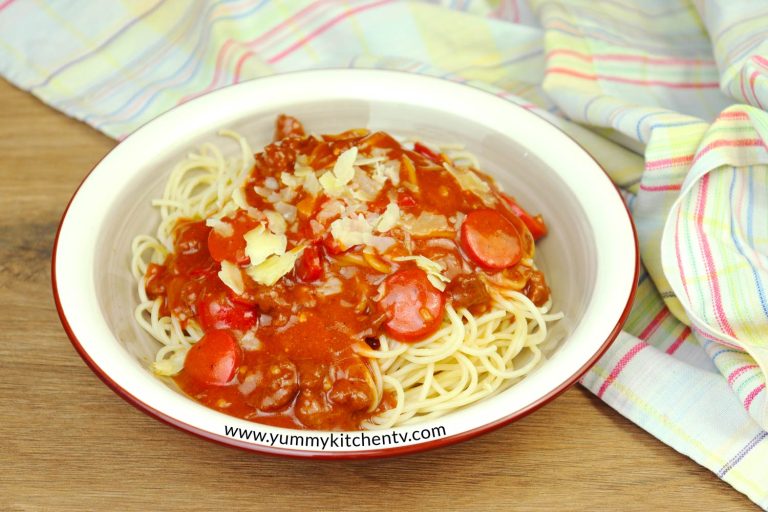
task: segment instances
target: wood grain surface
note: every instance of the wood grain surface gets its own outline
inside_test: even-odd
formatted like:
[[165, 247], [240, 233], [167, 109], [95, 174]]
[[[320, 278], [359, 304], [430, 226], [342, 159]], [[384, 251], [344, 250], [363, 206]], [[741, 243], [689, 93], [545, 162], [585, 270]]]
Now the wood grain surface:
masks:
[[703, 468], [641, 430], [580, 387], [573, 388], [551, 404], [519, 422], [466, 443], [403, 458], [353, 462], [324, 462], [281, 459], [243, 452], [204, 441], [155, 421], [121, 400], [91, 372], [72, 348], [55, 312], [50, 283], [51, 248], [60, 215], [82, 178], [115, 143], [104, 135], [49, 108], [30, 95], [0, 81], [0, 322], [0, 510], [244, 510], [621, 510], [753, 510], [751, 502]]

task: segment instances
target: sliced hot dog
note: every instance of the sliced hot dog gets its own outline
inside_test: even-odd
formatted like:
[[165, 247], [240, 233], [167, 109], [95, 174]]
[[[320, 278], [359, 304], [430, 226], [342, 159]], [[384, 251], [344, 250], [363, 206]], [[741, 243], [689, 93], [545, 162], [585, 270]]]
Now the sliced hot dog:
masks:
[[461, 247], [473, 261], [482, 267], [493, 270], [499, 270], [513, 266], [521, 259], [523, 254], [520, 234], [516, 227], [502, 214], [494, 209], [475, 210], [467, 215], [461, 227]]
[[436, 331], [441, 324], [444, 312], [444, 295], [430, 283], [425, 272], [417, 267], [399, 271], [389, 276], [384, 282], [384, 294], [378, 305], [385, 318], [384, 326], [388, 334], [399, 341], [417, 341], [425, 338]]

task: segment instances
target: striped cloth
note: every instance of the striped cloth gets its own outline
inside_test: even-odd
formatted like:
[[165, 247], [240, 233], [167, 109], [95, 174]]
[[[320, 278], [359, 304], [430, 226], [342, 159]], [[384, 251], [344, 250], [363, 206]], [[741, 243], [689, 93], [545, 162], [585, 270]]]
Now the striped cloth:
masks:
[[482, 87], [534, 111], [562, 127], [596, 156], [622, 191], [637, 224], [644, 268], [631, 316], [616, 343], [583, 379], [582, 384], [633, 422], [718, 475], [763, 508], [768, 508], [768, 402], [765, 389], [768, 354], [768, 114], [768, 6], [764, 0], [568, 0], [476, 0], [429, 2], [382, 0], [209, 0], [62, 1], [0, 0], [0, 74], [45, 102], [119, 140], [164, 110], [221, 86], [274, 73], [314, 67], [380, 67], [437, 75]]

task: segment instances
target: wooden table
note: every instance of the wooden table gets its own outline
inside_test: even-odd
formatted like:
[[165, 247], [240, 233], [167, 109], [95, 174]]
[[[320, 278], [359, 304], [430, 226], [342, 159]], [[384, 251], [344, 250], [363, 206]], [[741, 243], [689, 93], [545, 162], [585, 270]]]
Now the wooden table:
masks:
[[754, 505], [702, 467], [651, 437], [578, 386], [540, 411], [506, 428], [459, 445], [402, 458], [354, 462], [318, 462], [282, 459], [247, 453], [206, 442], [162, 424], [128, 405], [102, 384], [73, 350], [55, 312], [50, 285], [50, 257], [55, 232], [65, 204], [88, 171], [116, 142], [46, 106], [32, 96], [0, 81], [0, 316], [3, 328], [0, 332], [0, 510], [214, 510], [413, 510], [694, 510], [705, 506], [710, 510], [746, 510]]

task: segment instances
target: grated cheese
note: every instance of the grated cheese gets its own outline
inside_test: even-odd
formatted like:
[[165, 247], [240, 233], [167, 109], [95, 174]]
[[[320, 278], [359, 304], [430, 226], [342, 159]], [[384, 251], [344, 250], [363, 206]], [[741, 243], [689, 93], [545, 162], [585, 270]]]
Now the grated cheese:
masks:
[[287, 240], [285, 234], [275, 234], [267, 231], [262, 224], [244, 235], [246, 243], [245, 254], [249, 257], [250, 261], [251, 267], [259, 265], [273, 255], [281, 255], [285, 254], [287, 244]]
[[223, 237], [229, 237], [234, 234], [234, 230], [233, 226], [229, 223], [217, 218], [207, 218], [205, 223], [207, 227], [210, 227], [220, 235]]
[[332, 171], [328, 171], [320, 177], [319, 182], [326, 194], [332, 197], [340, 197], [346, 190], [346, 185], [353, 179], [355, 174], [354, 163], [357, 157], [358, 152], [357, 147], [353, 147], [340, 154], [335, 163]]
[[372, 227], [361, 213], [354, 217], [343, 217], [332, 222], [330, 226], [331, 234], [335, 240], [341, 247], [344, 250], [356, 245], [365, 244], [373, 237], [373, 225]]
[[282, 215], [277, 212], [268, 210], [263, 212], [267, 218], [269, 230], [273, 233], [277, 235], [284, 234], [287, 229], [287, 224], [285, 219]]
[[492, 199], [491, 189], [487, 182], [480, 178], [478, 174], [468, 168], [456, 167], [445, 162], [443, 166], [457, 181], [462, 188], [471, 192], [481, 199], [487, 206], [492, 206], [496, 203]]
[[242, 295], [244, 292], [244, 285], [240, 269], [237, 265], [225, 260], [221, 262], [221, 269], [218, 273], [219, 279], [237, 295]]
[[316, 217], [316, 218], [319, 223], [323, 224], [332, 218], [343, 214], [345, 210], [344, 204], [338, 200], [332, 200], [325, 202]]
[[451, 281], [443, 274], [444, 268], [438, 263], [430, 259], [420, 255], [417, 256], [404, 256], [394, 258], [394, 261], [402, 262], [403, 261], [414, 261], [418, 267], [426, 273], [428, 279], [433, 286], [440, 291], [444, 291], [447, 283]]
[[337, 179], [340, 185], [345, 185], [353, 179], [355, 171], [354, 166], [355, 161], [357, 158], [358, 150], [355, 146], [341, 153], [335, 162], [333, 172]]
[[443, 236], [450, 235], [452, 231], [448, 224], [446, 217], [443, 215], [427, 212], [423, 212], [418, 216], [409, 215], [404, 215], [401, 222], [405, 229], [414, 237], [422, 237]]
[[356, 169], [352, 190], [352, 196], [356, 199], [366, 202], [371, 202], [375, 200], [384, 185], [384, 182], [380, 182], [370, 177], [366, 171], [360, 169]]
[[390, 202], [376, 224], [376, 231], [383, 233], [388, 231], [395, 227], [400, 219], [400, 211], [398, 206], [395, 202]]
[[292, 270], [298, 257], [301, 255], [305, 247], [303, 245], [296, 247], [289, 251], [279, 255], [275, 254], [269, 257], [258, 265], [248, 267], [246, 271], [251, 278], [260, 285], [271, 286]]
[[400, 166], [399, 161], [394, 161], [380, 166], [382, 174], [391, 181], [394, 186], [398, 186], [400, 182]]
[[304, 177], [303, 186], [304, 190], [315, 197], [322, 189], [322, 187], [317, 177], [313, 171]]

